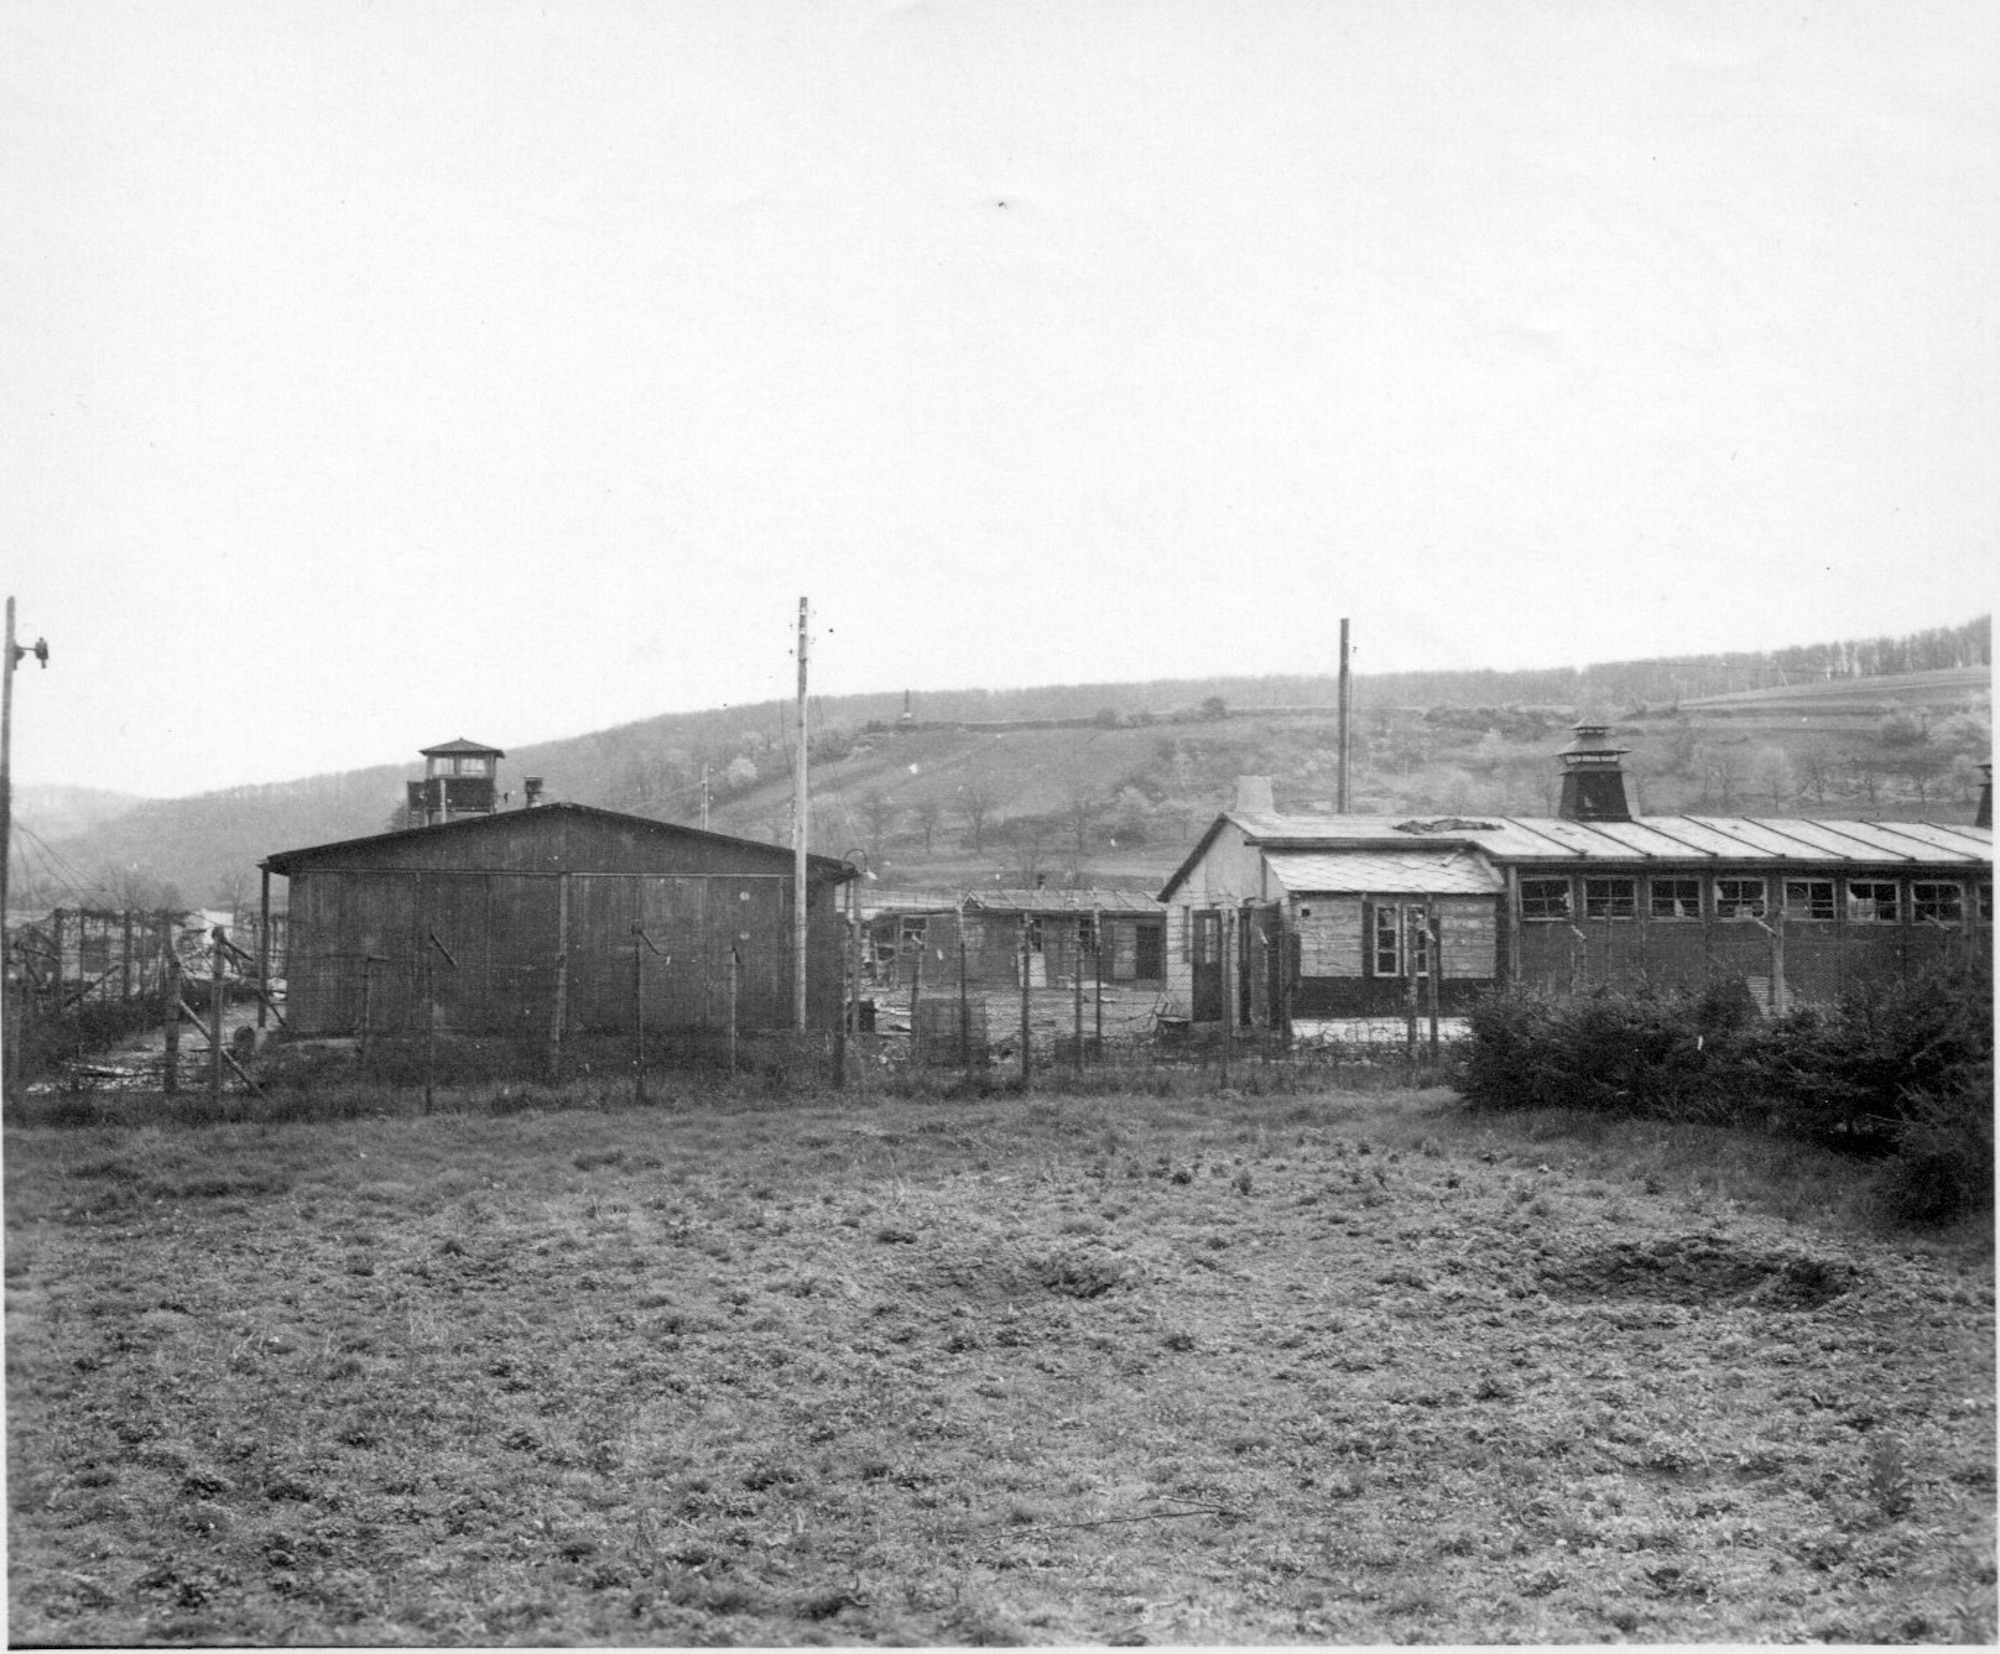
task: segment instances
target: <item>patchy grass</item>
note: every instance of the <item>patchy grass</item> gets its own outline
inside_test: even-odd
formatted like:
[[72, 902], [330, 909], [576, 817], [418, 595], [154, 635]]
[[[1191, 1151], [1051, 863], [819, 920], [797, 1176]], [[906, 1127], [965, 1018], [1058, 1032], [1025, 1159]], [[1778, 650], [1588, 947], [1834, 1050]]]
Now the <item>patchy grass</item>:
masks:
[[1992, 1252], [1983, 1230], [1904, 1239], [1871, 1228], [1862, 1171], [1816, 1151], [1703, 1128], [1566, 1115], [1467, 1116], [1446, 1093], [1389, 1097], [1109, 1097], [510, 1113], [174, 1128], [9, 1131], [6, 1146], [11, 1637], [18, 1643], [614, 1644], [1993, 1640]]

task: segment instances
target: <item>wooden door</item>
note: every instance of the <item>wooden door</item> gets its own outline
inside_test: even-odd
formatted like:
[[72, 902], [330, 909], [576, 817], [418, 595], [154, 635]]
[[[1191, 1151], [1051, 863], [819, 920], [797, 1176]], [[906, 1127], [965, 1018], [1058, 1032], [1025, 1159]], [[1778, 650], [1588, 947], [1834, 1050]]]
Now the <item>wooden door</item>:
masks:
[[1223, 1015], [1223, 945], [1222, 914], [1219, 909], [1193, 910], [1191, 917], [1191, 1019], [1197, 1023], [1221, 1021]]

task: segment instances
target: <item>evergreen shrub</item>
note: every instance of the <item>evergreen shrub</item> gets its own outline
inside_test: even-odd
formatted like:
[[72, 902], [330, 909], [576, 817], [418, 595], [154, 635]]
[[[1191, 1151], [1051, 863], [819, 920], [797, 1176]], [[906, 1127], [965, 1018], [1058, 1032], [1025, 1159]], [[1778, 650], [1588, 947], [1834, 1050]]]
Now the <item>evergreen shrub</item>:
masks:
[[1769, 1021], [1760, 1020], [1738, 984], [1698, 993], [1648, 988], [1557, 995], [1544, 990], [1510, 989], [1484, 996], [1472, 1009], [1460, 1089], [1471, 1107], [1490, 1109], [1568, 1108], [1752, 1127], [1847, 1152], [1887, 1157], [1880, 1190], [1886, 1213], [1899, 1222], [1944, 1222], [1991, 1205], [1994, 1174], [1993, 992], [1990, 965], [1969, 968], [1961, 961], [1854, 988], [1830, 1007], [1805, 1007]]

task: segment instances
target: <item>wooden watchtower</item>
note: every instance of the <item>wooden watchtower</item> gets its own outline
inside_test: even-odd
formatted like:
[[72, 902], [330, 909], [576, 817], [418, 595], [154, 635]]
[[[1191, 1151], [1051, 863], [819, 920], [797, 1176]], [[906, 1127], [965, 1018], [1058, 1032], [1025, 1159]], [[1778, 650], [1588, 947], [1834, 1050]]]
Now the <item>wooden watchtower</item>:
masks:
[[496, 777], [498, 761], [505, 756], [504, 751], [462, 738], [420, 750], [427, 764], [423, 780], [408, 782], [408, 818], [410, 827], [436, 825], [474, 815], [491, 815], [497, 807]]

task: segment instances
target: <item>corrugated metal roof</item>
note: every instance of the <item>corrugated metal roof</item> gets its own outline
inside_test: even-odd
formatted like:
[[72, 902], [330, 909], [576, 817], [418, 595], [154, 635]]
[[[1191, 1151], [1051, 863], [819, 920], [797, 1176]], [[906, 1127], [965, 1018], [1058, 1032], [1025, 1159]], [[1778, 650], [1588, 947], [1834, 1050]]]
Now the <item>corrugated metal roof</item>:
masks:
[[1928, 823], [1880, 823], [1875, 825], [1887, 839], [1911, 838], [1932, 852], [1942, 852], [1958, 859], [1990, 862], [1992, 858], [1992, 828], [1959, 827]]
[[1583, 823], [1559, 818], [1493, 818], [1435, 823], [1397, 818], [1230, 812], [1229, 818], [1266, 852], [1323, 848], [1346, 856], [1368, 850], [1398, 852], [1413, 843], [1473, 845], [1501, 863], [1528, 860], [1814, 862], [1866, 861], [1926, 865], [1979, 865], [1992, 863], [1992, 829], [1924, 823], [1882, 823], [1794, 818], [1651, 816], [1624, 822]]
[[1029, 889], [997, 889], [967, 893], [965, 901], [966, 908], [990, 912], [998, 911], [1044, 913], [1109, 912], [1160, 913], [1163, 905], [1150, 894], [1124, 890], [1077, 889], [1069, 890]]
[[1270, 870], [1287, 892], [1363, 892], [1489, 895], [1504, 889], [1504, 879], [1476, 852], [1275, 851], [1267, 857]]
[[955, 893], [907, 888], [882, 887], [862, 881], [856, 885], [859, 907], [863, 914], [871, 917], [884, 912], [937, 913], [957, 911], [959, 899]]

